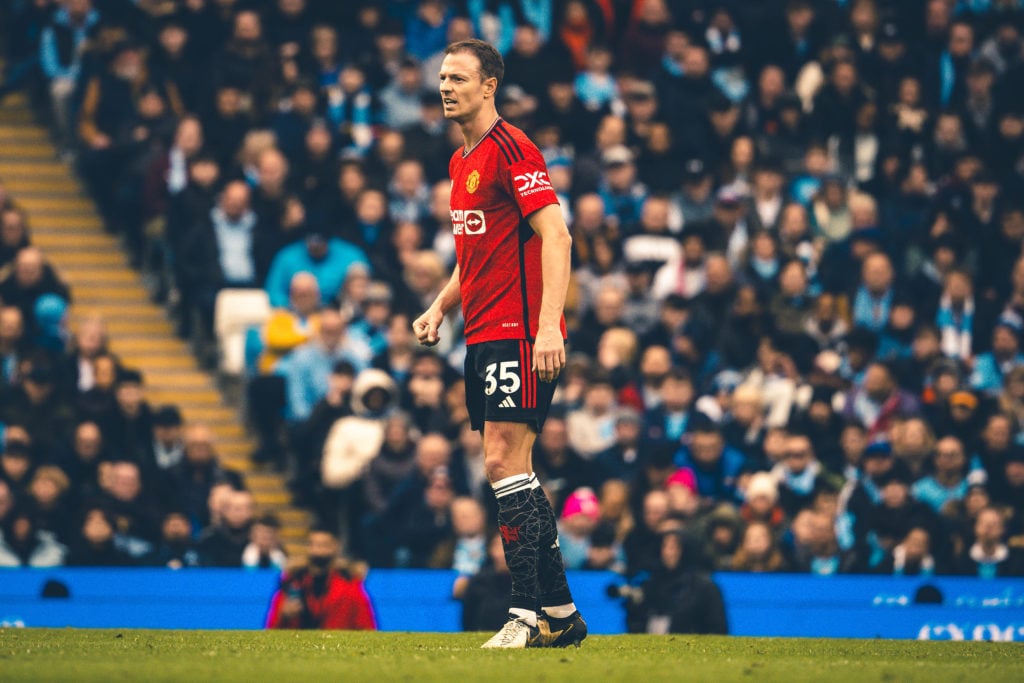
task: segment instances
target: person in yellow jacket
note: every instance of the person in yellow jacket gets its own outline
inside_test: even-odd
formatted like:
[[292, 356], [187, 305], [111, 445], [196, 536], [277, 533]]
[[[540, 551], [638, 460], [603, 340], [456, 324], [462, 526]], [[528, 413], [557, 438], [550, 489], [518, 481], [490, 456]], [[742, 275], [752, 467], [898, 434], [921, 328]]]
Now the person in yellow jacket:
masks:
[[320, 291], [316, 278], [309, 272], [301, 272], [294, 275], [290, 283], [288, 308], [274, 308], [261, 333], [263, 348], [258, 364], [259, 374], [268, 374], [273, 372], [281, 359], [288, 355], [292, 350], [305, 343], [315, 336], [319, 328]]
[[281, 362], [296, 348], [312, 339], [319, 332], [320, 288], [315, 276], [307, 272], [298, 272], [290, 280], [288, 308], [275, 308], [259, 333], [263, 349], [257, 362], [258, 374], [249, 381], [247, 392], [250, 420], [257, 434], [259, 444], [252, 458], [257, 462], [271, 462], [282, 469], [286, 459], [283, 412], [286, 400], [284, 378], [277, 373]]

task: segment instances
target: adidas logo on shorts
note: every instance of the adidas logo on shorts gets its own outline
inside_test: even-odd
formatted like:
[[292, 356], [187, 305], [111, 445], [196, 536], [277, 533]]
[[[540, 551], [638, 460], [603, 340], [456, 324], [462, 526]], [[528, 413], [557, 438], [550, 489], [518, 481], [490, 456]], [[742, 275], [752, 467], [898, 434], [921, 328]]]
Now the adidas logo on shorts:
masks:
[[506, 396], [498, 405], [499, 408], [515, 408], [516, 405], [511, 396]]

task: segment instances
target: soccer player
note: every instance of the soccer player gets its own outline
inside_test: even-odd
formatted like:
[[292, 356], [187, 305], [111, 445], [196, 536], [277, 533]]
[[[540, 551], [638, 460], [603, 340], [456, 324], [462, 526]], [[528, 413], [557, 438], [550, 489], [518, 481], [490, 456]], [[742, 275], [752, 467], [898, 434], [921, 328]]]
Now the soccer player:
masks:
[[453, 154], [449, 167], [452, 184], [450, 207], [458, 260], [452, 276], [430, 307], [412, 325], [420, 344], [436, 345], [444, 316], [461, 301], [468, 349], [465, 365], [467, 402], [473, 429], [482, 430], [486, 472], [497, 497], [499, 529], [512, 579], [509, 621], [483, 648], [563, 647], [580, 643], [587, 633], [586, 625], [572, 601], [558, 545], [555, 515], [532, 470], [532, 447], [546, 417], [558, 377], [565, 364], [565, 326], [563, 310], [570, 273], [571, 239], [539, 150], [523, 132], [501, 120], [496, 111], [495, 96], [505, 71], [501, 55], [490, 45], [477, 39], [449, 44], [440, 70], [440, 91], [445, 117], [460, 125], [465, 145]]

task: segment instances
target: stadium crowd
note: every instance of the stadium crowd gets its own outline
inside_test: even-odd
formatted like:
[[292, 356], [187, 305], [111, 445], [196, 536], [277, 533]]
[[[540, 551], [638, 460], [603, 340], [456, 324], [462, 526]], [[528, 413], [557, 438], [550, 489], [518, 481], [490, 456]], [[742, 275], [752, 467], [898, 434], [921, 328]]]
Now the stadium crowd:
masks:
[[[460, 571], [455, 594], [486, 601], [501, 572], [487, 552], [495, 513], [478, 434], [469, 429], [464, 401], [460, 320], [451, 319], [437, 348], [416, 348], [409, 322], [434, 299], [454, 264], [446, 161], [462, 139], [444, 117], [434, 83], [445, 44], [476, 35], [496, 45], [507, 61], [498, 110], [538, 142], [574, 238], [574, 275], [567, 307], [571, 356], [533, 462], [559, 513], [566, 566], [658, 578], [686, 568], [757, 572], [1024, 575], [1024, 46], [1024, 4], [1017, 0], [407, 0], [348, 2], [305, 0], [22, 0], [8, 8], [7, 91], [27, 87], [92, 194], [109, 230], [118, 233], [186, 335], [212, 342], [215, 297], [224, 288], [266, 288], [274, 312], [249, 340], [248, 408], [261, 445], [253, 458], [289, 472], [295, 496], [343, 539], [345, 553], [377, 567], [447, 567]], [[258, 517], [237, 476], [218, 467], [208, 428], [182, 423], [173, 405], [150, 412], [143, 397], [142, 369], [124, 368], [106, 351], [102, 320], [80, 324], [66, 350], [59, 321], [71, 296], [33, 245], [25, 213], [1, 191], [3, 280], [0, 284], [0, 421], [3, 425], [0, 564], [282, 564], [274, 519]]]

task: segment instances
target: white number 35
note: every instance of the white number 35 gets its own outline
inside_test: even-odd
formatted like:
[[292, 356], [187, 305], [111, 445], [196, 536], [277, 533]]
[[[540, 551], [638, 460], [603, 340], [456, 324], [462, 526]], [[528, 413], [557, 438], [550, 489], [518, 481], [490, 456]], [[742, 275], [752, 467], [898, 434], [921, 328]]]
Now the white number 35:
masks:
[[[507, 361], [499, 363], [492, 363], [487, 366], [485, 370], [485, 393], [489, 396], [493, 394], [499, 388], [506, 394], [511, 394], [517, 391], [521, 386], [521, 381], [518, 372], [519, 361]], [[494, 377], [497, 371], [498, 377]]]

